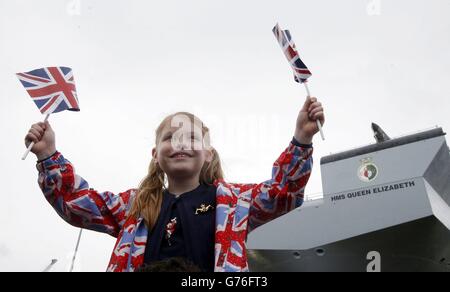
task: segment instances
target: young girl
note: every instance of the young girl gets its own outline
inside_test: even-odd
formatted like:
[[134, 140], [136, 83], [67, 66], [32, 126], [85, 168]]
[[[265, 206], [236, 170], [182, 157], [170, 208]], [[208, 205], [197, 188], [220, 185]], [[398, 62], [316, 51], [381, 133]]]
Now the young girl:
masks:
[[248, 233], [257, 227], [300, 206], [303, 201], [304, 190], [312, 169], [312, 138], [318, 131], [316, 124], [317, 119], [324, 123], [323, 107], [315, 98], [308, 98], [298, 116], [294, 136], [291, 143], [275, 162], [273, 166], [271, 179], [259, 184], [232, 184], [224, 181], [218, 153], [209, 144], [209, 130], [194, 115], [187, 113], [176, 113], [165, 118], [156, 130], [156, 141], [147, 175], [137, 189], [132, 189], [116, 195], [110, 192], [101, 193], [91, 188], [85, 180], [76, 174], [73, 165], [55, 148], [55, 135], [49, 123], [37, 123], [32, 126], [25, 138], [26, 147], [34, 140], [35, 144], [31, 151], [38, 157], [39, 184], [47, 200], [64, 220], [75, 226], [106, 233], [115, 236], [117, 240], [107, 271], [134, 271], [144, 265], [175, 257], [187, 259], [204, 271], [249, 271], [246, 256], [246, 240]]

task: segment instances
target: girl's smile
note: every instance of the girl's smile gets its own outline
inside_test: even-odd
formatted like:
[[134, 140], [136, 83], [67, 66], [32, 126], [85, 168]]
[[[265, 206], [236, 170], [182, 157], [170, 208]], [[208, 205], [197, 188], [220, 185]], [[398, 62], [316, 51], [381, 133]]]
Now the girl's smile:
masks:
[[173, 154], [169, 156], [171, 157], [169, 158], [182, 159], [191, 158], [193, 155], [185, 151], [178, 151]]

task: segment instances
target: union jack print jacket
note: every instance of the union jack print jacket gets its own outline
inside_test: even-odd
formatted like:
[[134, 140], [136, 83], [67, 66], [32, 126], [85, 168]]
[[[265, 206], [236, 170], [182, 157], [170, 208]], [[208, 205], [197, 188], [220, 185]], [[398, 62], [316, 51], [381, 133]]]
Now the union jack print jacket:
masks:
[[[249, 232], [258, 227], [300, 206], [303, 202], [304, 190], [312, 169], [312, 147], [301, 146], [293, 141], [275, 162], [273, 166], [271, 179], [258, 184], [240, 184], [228, 183], [223, 180], [218, 180], [213, 183], [217, 188], [216, 201], [215, 272], [229, 272], [248, 271], [246, 251], [246, 239]], [[147, 228], [142, 218], [130, 218], [127, 215], [138, 189], [133, 189], [117, 194], [109, 192], [99, 192], [89, 187], [88, 182], [76, 174], [73, 165], [57, 151], [53, 156], [37, 164], [39, 175], [38, 182], [47, 200], [63, 219], [74, 226], [109, 234], [117, 239], [107, 270], [117, 272], [133, 271], [143, 264], [148, 232]]]

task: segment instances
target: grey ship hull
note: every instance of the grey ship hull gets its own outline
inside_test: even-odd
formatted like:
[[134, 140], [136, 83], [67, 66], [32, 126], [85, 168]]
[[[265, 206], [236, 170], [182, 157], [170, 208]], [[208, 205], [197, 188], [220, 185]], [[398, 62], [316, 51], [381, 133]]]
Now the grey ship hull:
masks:
[[[450, 160], [449, 151], [442, 128], [433, 130], [325, 157], [321, 161], [322, 180], [324, 193], [323, 199], [306, 202], [302, 207], [258, 228], [248, 236], [248, 254], [250, 271], [372, 271], [374, 258], [370, 253], [375, 251], [379, 256], [377, 263], [380, 271], [450, 271]], [[362, 180], [359, 169], [368, 164], [373, 164], [377, 174], [373, 180]]]
[[370, 251], [379, 251], [381, 258], [381, 271], [386, 272], [402, 271], [407, 272], [418, 272], [422, 271], [437, 272], [450, 272], [450, 233], [446, 227], [433, 216], [424, 218], [381, 230], [365, 234], [322, 246], [306, 250], [249, 250], [249, 262], [250, 270], [256, 272], [260, 271], [283, 272], [338, 272], [342, 271], [355, 272], [366, 272], [368, 263], [367, 256]]

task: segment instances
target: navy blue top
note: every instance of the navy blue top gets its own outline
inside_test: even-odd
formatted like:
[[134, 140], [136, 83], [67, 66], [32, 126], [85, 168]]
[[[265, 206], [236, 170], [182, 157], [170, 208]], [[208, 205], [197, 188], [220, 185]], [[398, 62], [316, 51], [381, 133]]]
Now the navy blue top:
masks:
[[[200, 184], [197, 188], [191, 191], [184, 193], [177, 197], [164, 190], [161, 211], [155, 226], [149, 233], [145, 253], [144, 263], [148, 264], [152, 262], [174, 257], [183, 257], [189, 260], [204, 271], [211, 272], [214, 270], [214, 246], [215, 226], [216, 186]], [[168, 228], [168, 224], [176, 221], [175, 228]], [[203, 204], [205, 208], [201, 208]]]

